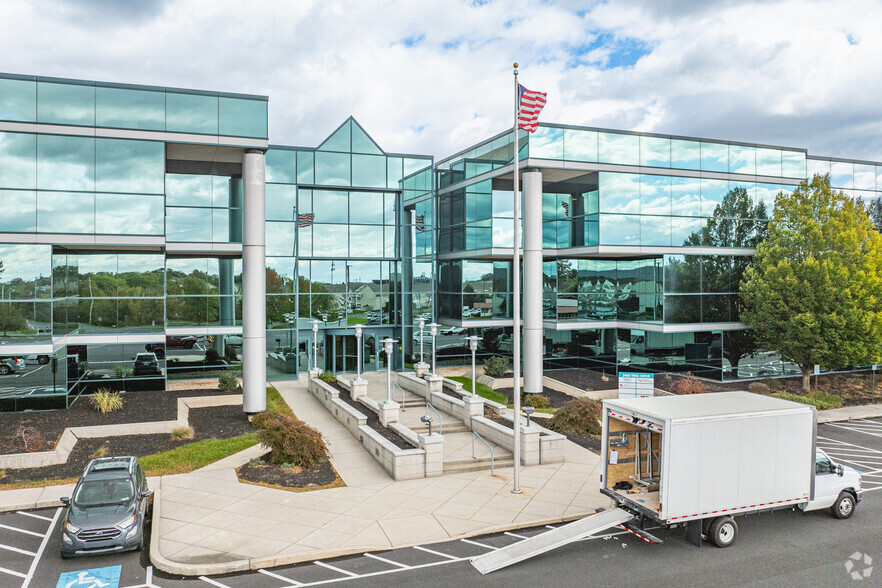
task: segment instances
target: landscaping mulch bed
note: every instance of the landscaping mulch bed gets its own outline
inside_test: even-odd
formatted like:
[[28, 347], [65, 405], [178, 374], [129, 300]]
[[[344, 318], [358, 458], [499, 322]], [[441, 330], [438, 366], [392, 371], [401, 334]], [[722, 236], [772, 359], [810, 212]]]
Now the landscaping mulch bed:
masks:
[[242, 481], [263, 486], [291, 490], [312, 490], [343, 486], [345, 485], [329, 461], [325, 461], [314, 468], [305, 468], [294, 466], [284, 468], [280, 465], [270, 463], [271, 454], [266, 454], [257, 465], [246, 464], [237, 469], [238, 478]]
[[[574, 399], [574, 397], [562, 392], [545, 387], [543, 389], [542, 395], [548, 398], [550, 402], [548, 408], [559, 408], [568, 402]], [[507, 396], [507, 405], [513, 405], [513, 393], [514, 389], [510, 387], [508, 388], [500, 388], [493, 391], [504, 394]]]
[[[565, 370], [553, 370], [545, 371], [544, 375], [582, 390], [599, 390], [618, 389], [618, 384], [617, 376], [612, 374], [604, 374], [600, 372], [582, 369], [567, 369]], [[605, 376], [607, 381], [601, 379]]]
[[78, 440], [66, 463], [36, 468], [5, 469], [5, 477], [0, 478], [0, 484], [13, 484], [30, 481], [53, 480], [61, 480], [79, 477], [84, 468], [99, 448], [106, 447], [105, 456], [133, 455], [139, 457], [165, 451], [187, 444], [206, 439], [224, 439], [248, 433], [255, 430], [247, 420], [240, 405], [191, 409], [189, 413], [189, 421], [195, 433], [194, 439], [172, 440], [170, 434], [129, 435], [113, 437]]
[[344, 388], [338, 384], [330, 384], [339, 391], [339, 396], [340, 400], [359, 411], [367, 417], [367, 426], [373, 429], [386, 439], [400, 449], [412, 449], [415, 447], [396, 432], [382, 425], [377, 415], [367, 406], [359, 402], [353, 401], [349, 392]]
[[[46, 411], [0, 412], [0, 454], [26, 452], [25, 448], [15, 439], [15, 432], [21, 426], [32, 427], [41, 433], [45, 443], [42, 447], [29, 447], [26, 451], [39, 451], [52, 450], [66, 427], [177, 420], [177, 398], [187, 397], [225, 394], [217, 390], [196, 389], [192, 390], [158, 391], [135, 391], [122, 393], [124, 408], [107, 414], [101, 414], [91, 406], [88, 396], [78, 397], [70, 408]], [[240, 406], [237, 411], [242, 414]]]

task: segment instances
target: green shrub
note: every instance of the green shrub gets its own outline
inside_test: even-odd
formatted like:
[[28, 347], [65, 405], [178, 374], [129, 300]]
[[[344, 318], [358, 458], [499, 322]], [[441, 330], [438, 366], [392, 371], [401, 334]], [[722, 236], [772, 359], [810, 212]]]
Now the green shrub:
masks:
[[233, 371], [224, 371], [218, 379], [218, 390], [225, 392], [231, 392], [236, 390], [238, 386], [237, 374]]
[[319, 379], [324, 382], [329, 384], [333, 384], [337, 383], [337, 375], [330, 371], [324, 371], [318, 375]]
[[90, 401], [94, 408], [103, 414], [115, 411], [123, 407], [123, 400], [120, 393], [106, 388], [102, 388], [97, 391], [91, 396]]
[[550, 400], [546, 396], [538, 394], [527, 394], [524, 399], [524, 406], [530, 406], [536, 408], [547, 408], [550, 404]]
[[328, 450], [320, 432], [294, 417], [269, 413], [269, 416], [261, 418], [262, 427], [258, 432], [258, 437], [261, 443], [271, 449], [271, 462], [278, 464], [287, 463], [307, 468], [312, 468], [328, 457]]
[[842, 405], [842, 398], [836, 395], [824, 392], [814, 392], [807, 396], [785, 392], [780, 392], [774, 395], [786, 400], [813, 405], [819, 410], [838, 408]]
[[771, 388], [766, 383], [762, 382], [751, 382], [748, 386], [748, 390], [752, 393], [758, 394], [762, 394], [766, 395], [771, 393]]
[[691, 374], [687, 372], [687, 375], [676, 384], [674, 392], [680, 395], [703, 394], [707, 392], [705, 385]]
[[171, 440], [178, 440], [193, 439], [195, 435], [195, 432], [192, 426], [180, 426], [174, 428], [171, 433]]
[[205, 362], [210, 365], [216, 365], [220, 363], [220, 354], [213, 348], [209, 347], [205, 352], [204, 359]]
[[762, 379], [762, 383], [769, 387], [769, 389], [775, 392], [783, 391], [784, 389], [783, 383], [777, 379], [768, 378], [763, 380]]
[[583, 434], [600, 435], [602, 431], [600, 420], [602, 416], [602, 405], [599, 401], [587, 398], [579, 398], [568, 402], [558, 410], [548, 422], [547, 427], [552, 430], [562, 433]]
[[105, 457], [109, 451], [109, 447], [106, 445], [102, 445], [93, 452], [89, 457], [95, 459]]
[[229, 363], [234, 363], [239, 361], [239, 358], [235, 350], [231, 345], [225, 346], [224, 359]]
[[121, 364], [114, 364], [114, 371], [116, 378], [124, 378], [133, 376], [133, 371], [125, 366]]
[[272, 410], [265, 410], [254, 414], [251, 418], [251, 424], [256, 428], [261, 429], [266, 428], [269, 419], [273, 416], [278, 416], [281, 414], [275, 412]]
[[508, 372], [510, 365], [508, 358], [500, 356], [494, 356], [484, 360], [484, 373], [489, 376], [495, 378], [501, 377]]

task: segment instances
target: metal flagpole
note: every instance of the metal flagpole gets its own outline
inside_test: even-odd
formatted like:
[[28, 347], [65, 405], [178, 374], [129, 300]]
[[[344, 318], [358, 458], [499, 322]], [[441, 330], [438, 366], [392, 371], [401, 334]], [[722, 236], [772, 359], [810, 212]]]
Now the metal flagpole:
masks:
[[513, 422], [513, 484], [512, 493], [518, 494], [522, 492], [520, 488], [520, 389], [521, 356], [520, 337], [520, 251], [519, 235], [520, 227], [519, 161], [518, 117], [519, 103], [518, 64], [514, 62], [514, 116], [513, 131], [514, 135], [513, 178], [514, 219], [512, 280], [513, 284], [512, 304], [513, 324], [512, 340], [514, 385], [513, 390], [514, 417]]
[[[295, 298], [295, 315], [294, 319], [295, 341], [295, 351], [297, 359], [297, 372], [299, 376], [300, 359], [299, 352], [299, 299], [300, 301], [299, 282], [299, 212], [297, 206], [293, 206], [293, 218], [295, 226], [294, 241], [292, 252], [294, 256], [294, 265], [293, 290]], [[309, 369], [309, 362], [307, 362], [307, 368]]]

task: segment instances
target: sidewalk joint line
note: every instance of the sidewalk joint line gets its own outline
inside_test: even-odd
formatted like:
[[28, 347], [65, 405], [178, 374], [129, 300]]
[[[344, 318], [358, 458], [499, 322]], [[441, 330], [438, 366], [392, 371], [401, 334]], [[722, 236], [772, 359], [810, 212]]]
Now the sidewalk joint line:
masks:
[[4, 545], [5, 544], [0, 544], [0, 549], [4, 549], [10, 551], [15, 552], [33, 557], [37, 556], [36, 552], [33, 552], [22, 549], [16, 547]]
[[17, 511], [16, 514], [20, 514], [26, 516], [31, 517], [49, 522], [53, 520], [51, 517], [45, 517], [45, 516], [25, 511]]
[[37, 554], [33, 560], [30, 567], [26, 579], [20, 588], [28, 588], [35, 572], [39, 562], [57, 523], [63, 508], [59, 506], [56, 510], [52, 520], [38, 549]]
[[446, 558], [450, 560], [455, 560], [460, 559], [454, 556], [429, 549], [422, 546], [417, 545], [412, 548], [419, 550], [435, 555]]
[[373, 559], [392, 565], [405, 569], [410, 569], [410, 566], [396, 562], [367, 552], [363, 554], [366, 557]]
[[320, 566], [342, 574], [352, 577], [359, 577], [359, 575], [355, 573], [345, 570], [341, 569], [329, 564], [327, 564], [319, 560], [317, 560], [312, 563]]
[[284, 581], [289, 583], [288, 586], [302, 586], [303, 584], [301, 583], [281, 575], [269, 571], [261, 568], [257, 570], [258, 572], [273, 578]]

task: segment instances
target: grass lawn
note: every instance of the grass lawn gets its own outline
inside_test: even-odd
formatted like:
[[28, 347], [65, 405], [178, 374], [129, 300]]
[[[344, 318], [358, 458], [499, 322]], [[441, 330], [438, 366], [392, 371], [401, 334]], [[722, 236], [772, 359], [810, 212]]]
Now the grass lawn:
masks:
[[171, 450], [138, 458], [139, 462], [149, 476], [166, 475], [190, 472], [257, 444], [258, 440], [256, 432], [227, 439], [209, 439], [181, 446]]
[[347, 317], [347, 324], [368, 324], [368, 320], [366, 317], [352, 316], [351, 315]]
[[283, 399], [277, 389], [271, 386], [267, 386], [267, 392], [266, 407], [268, 411], [273, 411], [291, 416], [295, 416], [289, 405]]
[[[486, 385], [476, 382], [478, 395], [489, 400], [503, 404], [507, 404], [507, 396], [501, 393], [496, 392]], [[472, 392], [472, 382], [470, 377], [458, 377], [448, 378], [463, 384], [463, 388], [468, 392]]]

